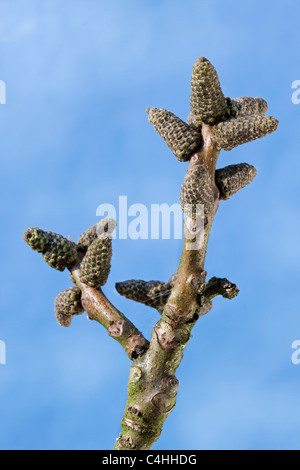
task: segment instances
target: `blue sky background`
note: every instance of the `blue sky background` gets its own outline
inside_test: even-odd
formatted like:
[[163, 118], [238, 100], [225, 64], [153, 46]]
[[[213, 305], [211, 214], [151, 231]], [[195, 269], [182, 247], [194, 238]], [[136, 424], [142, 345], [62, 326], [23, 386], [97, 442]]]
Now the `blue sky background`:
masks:
[[[181, 383], [176, 410], [168, 419], [155, 449], [300, 449], [300, 411], [299, 402], [300, 366], [291, 364], [292, 342], [300, 339], [299, 303], [300, 226], [299, 211], [299, 154], [300, 106], [291, 104], [292, 82], [300, 78], [299, 2], [293, 1], [254, 1], [188, 0], [115, 1], [93, 0], [1, 0], [0, 5], [0, 78], [7, 84], [7, 105], [0, 105], [1, 225], [1, 299], [0, 340], [6, 341], [7, 365], [0, 365], [0, 449], [111, 449], [118, 434], [126, 398], [126, 388], [130, 362], [119, 345], [108, 337], [106, 330], [81, 316], [66, 331], [57, 325], [53, 312], [54, 297], [62, 290], [72, 286], [67, 274], [52, 270], [23, 243], [22, 234], [28, 226], [37, 226], [77, 239], [78, 235], [97, 221], [95, 208], [103, 202], [117, 204], [119, 195], [127, 195], [129, 204], [176, 203], [187, 165], [178, 163], [147, 121], [145, 109], [150, 106], [165, 107], [185, 119], [189, 112], [190, 77], [193, 63], [199, 56], [206, 56], [217, 68], [225, 94], [233, 97], [242, 95], [263, 96], [269, 103], [269, 112], [281, 121], [277, 133], [229, 152], [221, 152], [219, 166], [248, 161], [259, 169], [254, 183], [227, 202], [221, 204], [211, 235], [206, 267], [210, 276], [227, 277], [238, 285], [242, 293], [232, 302], [216, 298], [213, 311], [198, 322], [177, 375]], [[114, 288], [115, 282], [132, 278], [167, 280], [176, 267], [181, 251], [181, 240], [115, 240], [113, 266], [105, 293], [148, 337], [159, 316], [155, 311], [119, 297]]]

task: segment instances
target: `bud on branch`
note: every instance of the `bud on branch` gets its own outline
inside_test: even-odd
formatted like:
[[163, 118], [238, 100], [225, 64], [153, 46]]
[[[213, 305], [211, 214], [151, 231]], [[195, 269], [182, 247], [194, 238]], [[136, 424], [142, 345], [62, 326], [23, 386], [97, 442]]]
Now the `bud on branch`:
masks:
[[154, 308], [160, 311], [164, 308], [172, 289], [171, 285], [158, 281], [151, 281], [147, 282], [142, 280], [127, 280], [129, 281], [120, 282], [116, 284], [116, 289], [119, 294], [127, 298]]
[[66, 327], [70, 326], [74, 315], [78, 315], [83, 314], [84, 310], [81, 303], [81, 290], [76, 287], [72, 287], [62, 292], [56, 297], [55, 302], [55, 315], [58, 322], [61, 326]]
[[77, 249], [76, 244], [68, 240], [62, 236], [52, 232], [44, 232], [43, 230], [36, 228], [29, 228], [24, 234], [24, 241], [34, 250], [42, 254], [45, 261], [53, 268], [60, 271], [64, 271], [65, 267], [70, 268], [76, 259], [77, 257]]
[[154, 127], [157, 132], [163, 139], [180, 162], [188, 161], [192, 154], [195, 153], [200, 146], [202, 141], [201, 134], [193, 128], [184, 122], [172, 113], [163, 109], [152, 108], [147, 110], [149, 117], [149, 122], [154, 125]]
[[233, 196], [234, 194], [248, 185], [253, 181], [257, 174], [257, 171], [255, 167], [245, 163], [241, 164], [231, 165], [224, 168], [216, 171], [216, 184], [219, 190], [221, 200], [226, 200]]

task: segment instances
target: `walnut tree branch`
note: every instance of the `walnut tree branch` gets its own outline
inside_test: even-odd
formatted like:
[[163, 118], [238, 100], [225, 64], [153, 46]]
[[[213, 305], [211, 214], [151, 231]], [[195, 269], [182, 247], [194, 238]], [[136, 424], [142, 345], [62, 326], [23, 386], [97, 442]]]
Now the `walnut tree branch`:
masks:
[[112, 241], [110, 235], [115, 227], [115, 222], [110, 219], [104, 219], [97, 224], [91, 227], [79, 237], [77, 244], [53, 232], [46, 232], [37, 228], [29, 228], [24, 234], [24, 240], [32, 249], [41, 253], [45, 261], [52, 267], [60, 271], [69, 270], [71, 274], [71, 280], [76, 286], [60, 293], [55, 300], [55, 310], [56, 318], [60, 325], [66, 327], [70, 326], [74, 315], [79, 315], [86, 311], [91, 319], [95, 320], [105, 327], [110, 335], [122, 345], [130, 359], [134, 360], [145, 352], [149, 348], [149, 343], [138, 329], [119, 311], [113, 306], [105, 296], [100, 287], [106, 283], [110, 270], [110, 265], [112, 253], [111, 245]]
[[137, 329], [129, 319], [111, 304], [104, 294], [101, 288], [95, 288], [83, 283], [80, 278], [80, 263], [78, 260], [70, 270], [72, 279], [81, 291], [81, 300], [82, 306], [89, 316], [89, 318], [96, 321], [106, 328], [110, 336], [120, 343], [125, 350], [128, 357], [133, 360], [145, 353], [149, 346], [149, 342], [144, 337], [141, 332]]
[[[186, 215], [184, 225], [184, 246], [178, 270], [172, 280], [172, 288], [161, 317], [153, 329], [149, 350], [136, 363], [131, 369], [128, 385], [128, 398], [122, 422], [122, 429], [114, 450], [147, 450], [159, 437], [165, 420], [175, 406], [179, 382], [174, 375], [183, 357], [183, 352], [190, 338], [192, 328], [200, 317], [209, 312], [212, 307], [211, 299], [219, 294], [232, 299], [238, 292], [237, 287], [226, 280], [214, 278], [205, 284], [206, 273], [204, 267], [206, 253], [211, 227], [221, 199], [227, 199], [251, 182], [257, 171], [249, 165], [232, 166], [216, 172], [216, 165], [221, 148], [228, 150], [236, 146], [263, 136], [277, 128], [277, 121], [273, 118], [267, 118], [262, 114], [266, 111], [265, 100], [251, 98], [234, 100], [224, 97], [221, 89], [216, 71], [207, 59], [201, 58], [194, 64], [192, 79], [191, 113], [186, 124], [170, 112], [158, 108], [147, 109], [149, 120], [170, 148], [179, 161], [191, 161], [181, 191], [181, 205]], [[198, 226], [199, 213], [198, 204], [202, 204], [202, 228]], [[199, 231], [202, 236], [198, 239]]]
[[190, 162], [181, 190], [180, 201], [185, 216], [183, 250], [178, 269], [167, 283], [156, 281], [126, 281], [116, 285], [118, 292], [128, 298], [156, 308], [162, 316], [152, 330], [150, 344], [126, 317], [113, 306], [105, 296], [101, 288], [106, 283], [110, 270], [112, 251], [111, 235], [115, 227], [114, 220], [105, 219], [89, 229], [74, 243], [60, 235], [35, 228], [28, 229], [24, 235], [25, 242], [34, 250], [39, 252], [50, 266], [60, 271], [69, 270], [75, 286], [60, 293], [55, 300], [55, 311], [58, 322], [63, 326], [70, 326], [73, 317], [86, 311], [91, 319], [96, 320], [108, 330], [109, 335], [120, 343], [133, 363], [130, 369], [127, 403], [121, 424], [122, 428], [114, 450], [147, 450], [159, 438], [164, 422], [175, 406], [179, 383], [175, 375], [194, 326], [200, 317], [208, 313], [212, 307], [212, 299], [218, 295], [231, 299], [239, 293], [237, 286], [224, 279], [214, 277], [206, 283], [205, 258], [212, 224], [221, 200], [227, 200], [251, 182], [256, 177], [256, 168], [244, 163], [216, 170], [217, 160], [222, 149], [228, 151], [240, 145], [262, 137], [276, 130], [278, 121], [271, 116], [265, 116], [268, 104], [261, 98], [243, 97], [232, 99], [224, 96], [216, 71], [208, 60], [202, 57], [194, 63], [191, 84], [191, 112], [186, 123], [169, 111], [156, 108], [147, 109], [149, 120], [180, 162]]
[[149, 349], [131, 369], [128, 386], [128, 398], [122, 424], [122, 430], [115, 447], [116, 450], [133, 449], [145, 450], [151, 448], [152, 444], [159, 438], [165, 420], [176, 404], [176, 396], [179, 383], [174, 375], [183, 357], [183, 352], [190, 338], [192, 329], [199, 317], [205, 315], [212, 307], [211, 301], [199, 305], [199, 293], [205, 284], [204, 262], [211, 227], [219, 202], [219, 194], [214, 180], [215, 167], [220, 150], [218, 149], [208, 126], [204, 128], [201, 150], [191, 158], [189, 172], [192, 168], [203, 167], [207, 170], [213, 190], [214, 200], [210, 211], [206, 213], [206, 218], [202, 243], [199, 249], [189, 249], [189, 245], [196, 242], [196, 238], [193, 232], [195, 225], [195, 220], [186, 217], [184, 245], [177, 276], [176, 281], [161, 317], [153, 330]]

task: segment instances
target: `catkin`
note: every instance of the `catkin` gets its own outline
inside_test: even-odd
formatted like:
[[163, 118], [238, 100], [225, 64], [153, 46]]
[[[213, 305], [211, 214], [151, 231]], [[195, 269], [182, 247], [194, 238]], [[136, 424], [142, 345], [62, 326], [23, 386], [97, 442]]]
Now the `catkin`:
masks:
[[62, 292], [56, 297], [55, 302], [55, 315], [58, 322], [61, 326], [66, 327], [70, 326], [74, 315], [78, 315], [83, 314], [84, 310], [81, 304], [81, 290], [76, 287], [72, 287]]
[[227, 103], [222, 91], [217, 73], [212, 64], [205, 57], [201, 57], [194, 63], [191, 81], [191, 99], [190, 97], [191, 112], [196, 118], [198, 122], [203, 122], [207, 124], [213, 124], [219, 121], [226, 113], [228, 108]]
[[233, 196], [237, 192], [245, 187], [253, 181], [257, 174], [257, 171], [255, 167], [246, 163], [231, 165], [216, 171], [216, 184], [219, 190], [221, 200], [226, 200]]
[[158, 281], [151, 281], [147, 282], [142, 280], [130, 280], [122, 282], [116, 284], [116, 289], [119, 294], [131, 300], [142, 303], [146, 305], [154, 308], [159, 309], [165, 305], [166, 301], [170, 294], [171, 290], [171, 285]]
[[91, 244], [88, 248], [86, 255], [84, 257], [80, 267], [80, 277], [81, 281], [91, 287], [98, 288], [101, 286], [105, 285], [110, 271], [111, 266], [112, 250], [112, 241], [111, 237], [107, 236], [103, 236], [102, 238], [96, 238]]
[[212, 128], [219, 148], [223, 148], [224, 150], [229, 151], [238, 146], [251, 141], [255, 140], [273, 132], [277, 129], [278, 121], [274, 118], [270, 116], [258, 115], [249, 116], [240, 116], [217, 124]]
[[48, 265], [57, 270], [62, 271], [67, 267], [71, 267], [77, 257], [77, 249], [76, 244], [60, 235], [53, 232], [46, 232], [37, 228], [29, 228], [24, 234], [24, 241], [34, 250], [43, 254], [43, 258]]
[[254, 98], [245, 96], [246, 97], [241, 97], [233, 99], [226, 98], [228, 103], [229, 111], [231, 117], [235, 117], [239, 115], [250, 115], [265, 114], [268, 108], [267, 102], [263, 99], [258, 97]]
[[195, 218], [199, 215], [206, 215], [212, 210], [214, 203], [214, 194], [210, 177], [205, 167], [201, 165], [190, 169], [186, 175], [181, 190], [180, 197], [180, 201], [183, 212], [191, 218]]
[[183, 162], [189, 160], [193, 153], [195, 153], [201, 144], [201, 133], [187, 124], [175, 115], [172, 113], [163, 109], [152, 108], [147, 110], [149, 122], [153, 125], [158, 134], [160, 135], [177, 158], [178, 160]]

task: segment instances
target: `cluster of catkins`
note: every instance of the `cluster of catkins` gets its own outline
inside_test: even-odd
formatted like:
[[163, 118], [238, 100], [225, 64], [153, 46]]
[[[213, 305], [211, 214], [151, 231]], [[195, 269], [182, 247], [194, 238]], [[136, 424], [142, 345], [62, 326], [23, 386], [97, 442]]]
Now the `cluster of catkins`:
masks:
[[[76, 244], [71, 241], [58, 234], [51, 232], [46, 232], [38, 228], [28, 228], [24, 234], [24, 240], [32, 249], [42, 254], [45, 261], [53, 268], [60, 271], [64, 271], [66, 267], [70, 270], [79, 259], [79, 273], [80, 281], [86, 285], [97, 289], [106, 283], [110, 271], [112, 254], [112, 239], [111, 235], [116, 226], [115, 221], [111, 219], [104, 219], [93, 226], [80, 236]], [[81, 302], [81, 289], [77, 286], [68, 289], [60, 293], [55, 300], [55, 313], [58, 323], [62, 326], [66, 327], [70, 326], [74, 315], [81, 315], [84, 311]]]
[[[189, 161], [194, 154], [202, 150], [202, 125], [208, 125], [213, 133], [216, 146], [219, 150], [223, 149], [228, 151], [240, 145], [262, 137], [276, 130], [278, 122], [274, 117], [265, 116], [268, 106], [262, 98], [243, 97], [231, 99], [223, 95], [216, 70], [208, 60], [202, 57], [194, 63], [191, 82], [191, 111], [186, 123], [169, 111], [155, 108], [147, 109], [149, 120], [180, 162]], [[109, 275], [112, 252], [111, 234], [115, 228], [115, 222], [111, 219], [104, 219], [81, 235], [76, 243], [52, 232], [45, 232], [37, 228], [29, 228], [24, 235], [25, 242], [34, 250], [42, 253], [45, 261], [52, 267], [60, 271], [66, 268], [71, 269], [75, 262], [79, 263], [79, 276], [82, 283], [96, 289], [105, 284]], [[188, 170], [181, 189], [180, 200], [183, 212], [194, 220], [198, 214], [198, 206], [204, 211], [204, 215], [212, 210], [215, 200], [214, 186], [218, 188], [220, 201], [228, 199], [251, 182], [255, 177], [257, 172], [254, 166], [244, 163], [216, 170], [214, 183], [204, 165], [195, 165]], [[155, 308], [161, 313], [175, 284], [177, 273], [166, 283], [155, 281], [131, 280], [115, 284], [117, 291], [125, 297]], [[74, 315], [84, 313], [81, 301], [81, 288], [73, 287], [59, 294], [55, 301], [55, 311], [58, 322], [63, 326], [69, 326]]]
[[[269, 105], [261, 98], [243, 97], [232, 99], [225, 97], [222, 91], [216, 70], [206, 58], [201, 57], [194, 63], [191, 81], [191, 97], [190, 101], [191, 111], [186, 123], [172, 113], [163, 109], [153, 108], [147, 110], [150, 122], [172, 151], [179, 161], [183, 162], [188, 161], [196, 152], [201, 151], [202, 141], [202, 136], [201, 132], [203, 124], [211, 126], [217, 148], [228, 151], [242, 144], [255, 140], [275, 131], [279, 122], [273, 117], [264, 115]], [[204, 212], [209, 212], [214, 202], [214, 195], [209, 174], [203, 166], [197, 166], [188, 171], [182, 187], [180, 199], [183, 210], [188, 216], [195, 218], [197, 214], [196, 206], [200, 204], [204, 205]], [[246, 164], [237, 164], [216, 171], [215, 182], [220, 194], [219, 199], [227, 199], [251, 182], [256, 175], [256, 170], [253, 166]]]
[[[216, 70], [206, 58], [201, 57], [194, 63], [191, 81], [191, 111], [186, 123], [174, 114], [164, 109], [152, 108], [147, 109], [148, 117], [150, 122], [180, 162], [189, 161], [194, 154], [202, 150], [202, 124], [210, 125], [218, 149], [231, 150], [240, 145], [262, 137], [276, 130], [278, 122], [275, 118], [265, 115], [268, 107], [266, 101], [261, 98], [243, 97], [232, 99], [225, 97], [222, 91]], [[210, 213], [215, 201], [215, 194], [210, 175], [204, 165], [196, 165], [188, 170], [181, 189], [180, 200], [183, 212], [188, 216], [194, 219], [204, 211], [204, 215]], [[116, 284], [117, 291], [125, 297], [155, 308], [162, 311], [176, 280], [176, 273], [167, 284], [157, 281], [146, 282], [141, 280], [131, 280]], [[220, 201], [228, 199], [251, 182], [255, 178], [257, 171], [255, 167], [245, 163], [241, 163], [216, 170], [214, 182], [218, 189]]]

